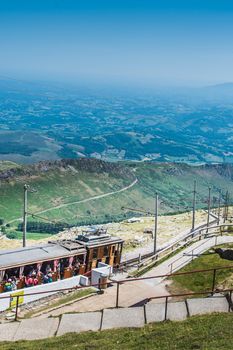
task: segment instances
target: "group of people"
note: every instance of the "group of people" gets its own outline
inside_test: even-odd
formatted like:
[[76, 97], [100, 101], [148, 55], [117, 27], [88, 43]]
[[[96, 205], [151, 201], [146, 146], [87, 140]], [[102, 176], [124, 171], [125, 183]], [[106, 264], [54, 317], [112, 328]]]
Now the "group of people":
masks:
[[41, 271], [32, 270], [26, 278], [25, 276], [25, 287], [29, 287], [36, 286], [39, 284], [39, 280], [40, 278], [40, 283], [49, 283], [53, 282], [53, 272], [50, 265], [48, 264], [46, 267], [45, 273], [44, 273]]
[[6, 276], [6, 281], [4, 284], [4, 291], [6, 292], [13, 291], [19, 288], [29, 287], [36, 286], [39, 284], [46, 284], [54, 281], [52, 280], [63, 279], [66, 269], [71, 270], [71, 275], [75, 276], [79, 274], [80, 262], [78, 259], [73, 260], [73, 259], [62, 259], [57, 261], [52, 264], [53, 268], [52, 270], [50, 263], [47, 263], [47, 265], [39, 264], [36, 266], [29, 266], [21, 271], [15, 270], [11, 270], [6, 273], [5, 278]]
[[27, 276], [25, 277], [24, 281], [25, 287], [30, 287], [38, 285], [39, 282], [36, 271], [32, 271], [32, 273], [31, 273]]
[[46, 269], [45, 274], [42, 274], [43, 279], [43, 283], [49, 283], [53, 282], [53, 272], [50, 265], [47, 265]]
[[41, 272], [42, 271], [37, 271], [33, 268], [26, 276], [22, 276], [18, 279], [14, 276], [10, 276], [6, 281], [4, 285], [4, 291], [7, 292], [17, 290], [20, 280], [24, 282], [23, 283], [24, 287], [28, 288], [29, 287], [36, 286], [40, 283], [49, 283], [53, 281], [52, 275], [53, 273], [51, 268], [50, 265], [47, 265], [45, 273]]

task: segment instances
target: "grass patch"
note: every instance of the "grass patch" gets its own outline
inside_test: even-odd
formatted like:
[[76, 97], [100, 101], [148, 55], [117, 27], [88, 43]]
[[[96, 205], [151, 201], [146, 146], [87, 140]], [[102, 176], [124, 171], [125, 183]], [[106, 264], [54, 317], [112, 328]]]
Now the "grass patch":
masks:
[[85, 350], [106, 350], [110, 349], [115, 350], [133, 350], [137, 349], [144, 350], [192, 350], [196, 349], [209, 350], [232, 350], [233, 337], [232, 326], [233, 316], [230, 314], [216, 314], [205, 316], [196, 316], [182, 322], [166, 322], [153, 324], [137, 329], [127, 329], [113, 330], [98, 332], [89, 332], [78, 334], [70, 334], [60, 337], [43, 340], [29, 341], [20, 341], [13, 343], [1, 343], [1, 350], [30, 350], [55, 349], [64, 350], [68, 349]]
[[[182, 268], [179, 272], [186, 272], [194, 270], [209, 269], [215, 268], [219, 267], [232, 266], [232, 269], [218, 270], [216, 273], [216, 281], [215, 286], [219, 288], [233, 288], [233, 282], [232, 278], [233, 272], [233, 262], [220, 258], [218, 254], [203, 255], [195, 259], [190, 263], [186, 266]], [[206, 272], [204, 273], [199, 273], [187, 275], [183, 275], [175, 276], [170, 279], [172, 283], [169, 287], [169, 289], [173, 294], [183, 292], [184, 290], [188, 290], [194, 292], [203, 291], [207, 291], [211, 290], [213, 281], [213, 272]], [[231, 248], [233, 247], [232, 243], [227, 245], [222, 245], [217, 247]], [[206, 253], [208, 253], [213, 249], [211, 249]]]
[[[27, 239], [34, 240], [39, 240], [51, 237], [53, 235], [47, 233], [27, 232]], [[11, 239], [15, 239], [19, 240], [23, 238], [23, 232], [19, 231], [16, 231], [12, 232], [8, 232], [6, 235], [7, 238]]]
[[55, 300], [50, 302], [49, 305], [45, 305], [37, 309], [32, 309], [34, 310], [30, 311], [24, 315], [24, 318], [29, 318], [33, 316], [38, 313], [43, 312], [48, 312], [52, 309], [63, 305], [70, 302], [74, 302], [86, 296], [93, 294], [95, 290], [92, 288], [84, 288], [84, 289], [76, 291], [73, 292], [63, 296], [58, 299]]

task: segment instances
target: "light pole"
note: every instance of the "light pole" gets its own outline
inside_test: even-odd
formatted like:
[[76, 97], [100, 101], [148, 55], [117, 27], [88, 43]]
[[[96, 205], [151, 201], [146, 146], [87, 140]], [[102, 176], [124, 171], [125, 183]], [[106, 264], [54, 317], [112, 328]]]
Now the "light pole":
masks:
[[[158, 224], [158, 201], [158, 194], [156, 191], [155, 198], [155, 211], [153, 214], [152, 212], [141, 209], [125, 207], [120, 208], [123, 210], [128, 210], [140, 213], [145, 213], [146, 215], [150, 215], [154, 217], [154, 233], [153, 237], [154, 243], [153, 253], [155, 256], [157, 249], [157, 242]], [[162, 203], [164, 202], [159, 202]]]
[[195, 227], [195, 220], [196, 204], [196, 181], [194, 181], [194, 185], [193, 196], [193, 206], [192, 221], [192, 226], [191, 231], [194, 231]]
[[155, 221], [154, 225], [155, 223], [154, 230], [154, 255], [156, 254], [157, 248], [157, 239], [158, 223], [158, 193], [156, 193], [155, 198]]
[[220, 223], [220, 215], [221, 201], [221, 191], [219, 192], [218, 205], [218, 226]]
[[228, 189], [226, 193], [225, 204], [224, 219], [224, 224], [228, 219], [229, 203], [229, 194]]
[[209, 187], [208, 203], [208, 207], [207, 222], [207, 229], [206, 233], [208, 233], [208, 229], [210, 221], [210, 215], [211, 201], [211, 187]]
[[26, 241], [27, 225], [27, 197], [29, 185], [25, 184], [24, 187], [24, 201], [23, 218], [23, 247], [26, 247]]
[[36, 190], [35, 189], [31, 189], [29, 185], [25, 184], [24, 187], [24, 200], [23, 217], [23, 247], [26, 247], [26, 243], [27, 227], [27, 214], [28, 196], [28, 191], [31, 192], [36, 192]]

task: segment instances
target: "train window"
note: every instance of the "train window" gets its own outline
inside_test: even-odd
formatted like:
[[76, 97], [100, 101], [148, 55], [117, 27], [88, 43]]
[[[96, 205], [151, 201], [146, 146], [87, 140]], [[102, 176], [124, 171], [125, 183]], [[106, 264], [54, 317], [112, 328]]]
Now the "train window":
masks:
[[98, 248], [94, 248], [93, 251], [93, 259], [96, 259], [98, 254]]
[[109, 255], [109, 248], [110, 247], [106, 246], [104, 248], [104, 255], [105, 257]]

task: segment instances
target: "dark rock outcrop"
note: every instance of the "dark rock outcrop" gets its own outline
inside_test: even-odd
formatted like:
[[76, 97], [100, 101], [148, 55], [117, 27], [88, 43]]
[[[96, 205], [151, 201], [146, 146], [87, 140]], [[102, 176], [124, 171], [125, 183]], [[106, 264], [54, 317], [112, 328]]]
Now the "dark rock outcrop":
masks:
[[118, 163], [107, 162], [93, 158], [83, 158], [79, 159], [65, 159], [53, 161], [44, 161], [31, 165], [27, 165], [22, 167], [9, 169], [0, 171], [0, 180], [9, 180], [22, 177], [29, 177], [42, 174], [51, 171], [58, 171], [56, 172], [65, 171], [79, 171], [99, 174], [100, 173], [105, 173], [112, 176], [121, 177], [130, 179], [134, 179], [133, 173], [129, 171], [130, 170]]
[[233, 261], [233, 249], [227, 249], [217, 248], [213, 250], [216, 252], [214, 253], [216, 253], [223, 259], [229, 260]]

